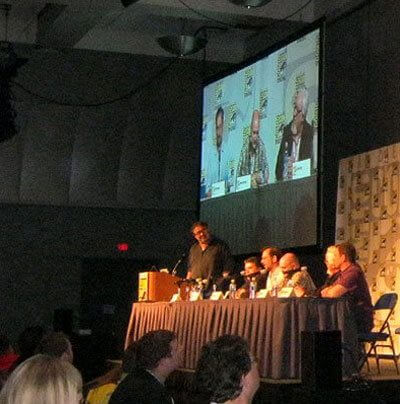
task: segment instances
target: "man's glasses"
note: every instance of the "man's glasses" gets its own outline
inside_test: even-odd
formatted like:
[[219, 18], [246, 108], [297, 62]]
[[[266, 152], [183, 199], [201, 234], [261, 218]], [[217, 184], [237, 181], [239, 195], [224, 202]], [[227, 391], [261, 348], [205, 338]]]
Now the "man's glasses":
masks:
[[199, 236], [203, 234], [207, 234], [207, 230], [199, 230], [201, 231], [193, 232], [194, 237], [195, 236]]

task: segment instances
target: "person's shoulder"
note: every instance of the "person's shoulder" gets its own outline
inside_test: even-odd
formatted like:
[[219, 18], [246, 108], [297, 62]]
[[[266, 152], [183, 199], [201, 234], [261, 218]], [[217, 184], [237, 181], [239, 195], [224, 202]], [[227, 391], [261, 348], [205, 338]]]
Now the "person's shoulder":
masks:
[[313, 135], [313, 128], [311, 124], [306, 120], [305, 119], [303, 124], [304, 126], [304, 132], [306, 136]]
[[297, 281], [304, 279], [306, 277], [306, 273], [300, 270], [300, 271], [297, 272], [293, 274], [292, 279], [292, 281], [296, 282]]
[[307, 267], [301, 268], [301, 271], [300, 271], [302, 275], [302, 276], [307, 277], [311, 277], [309, 271]]
[[155, 402], [162, 402], [166, 393], [164, 386], [155, 379], [151, 374], [144, 370], [142, 371], [135, 371], [127, 375], [119, 384], [111, 397], [110, 404], [141, 403], [145, 404]]
[[357, 274], [361, 274], [362, 272], [362, 270], [360, 266], [356, 263], [352, 263], [343, 273]]
[[341, 271], [339, 276], [338, 278], [338, 282], [348, 280], [353, 280], [357, 279], [361, 277], [363, 273], [361, 269], [358, 264], [351, 264], [351, 265], [347, 267], [344, 271]]
[[192, 244], [189, 250], [189, 253], [193, 251], [195, 251], [200, 248], [199, 244], [200, 243], [196, 242]]
[[292, 120], [289, 124], [285, 125], [283, 129], [283, 133], [282, 140], [285, 138], [291, 137], [291, 128]]

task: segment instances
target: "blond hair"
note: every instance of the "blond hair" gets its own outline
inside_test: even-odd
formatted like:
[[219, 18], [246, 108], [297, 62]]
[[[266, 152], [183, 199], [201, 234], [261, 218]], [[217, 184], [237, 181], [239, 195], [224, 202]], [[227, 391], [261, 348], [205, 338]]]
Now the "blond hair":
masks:
[[3, 388], [0, 394], [0, 404], [73, 404], [78, 404], [82, 396], [82, 379], [78, 370], [68, 362], [59, 358], [40, 354], [32, 357], [19, 365], [10, 376]]

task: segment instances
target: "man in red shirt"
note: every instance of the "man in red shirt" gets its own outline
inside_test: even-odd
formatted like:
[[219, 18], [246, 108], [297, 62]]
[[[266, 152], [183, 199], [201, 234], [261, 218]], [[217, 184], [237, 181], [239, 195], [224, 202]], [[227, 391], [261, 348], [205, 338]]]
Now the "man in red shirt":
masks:
[[354, 305], [355, 320], [357, 324], [357, 328], [359, 332], [369, 332], [373, 326], [373, 319], [371, 298], [369, 290], [363, 271], [356, 261], [356, 251], [354, 247], [351, 243], [346, 242], [330, 247], [331, 257], [331, 264], [341, 271], [335, 281], [329, 286], [321, 290], [321, 296], [328, 298], [336, 298], [344, 296], [349, 296]]

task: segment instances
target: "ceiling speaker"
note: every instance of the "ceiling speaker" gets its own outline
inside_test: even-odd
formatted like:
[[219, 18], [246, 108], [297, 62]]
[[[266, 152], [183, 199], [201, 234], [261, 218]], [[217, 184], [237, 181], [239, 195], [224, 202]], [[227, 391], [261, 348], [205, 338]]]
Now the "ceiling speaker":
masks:
[[228, 0], [232, 3], [239, 6], [250, 8], [262, 7], [263, 6], [270, 2], [272, 0]]
[[170, 53], [179, 56], [187, 56], [196, 53], [205, 47], [208, 41], [204, 38], [195, 36], [187, 35], [177, 35], [175, 36], [167, 36], [161, 37], [157, 39], [158, 44], [165, 50]]

